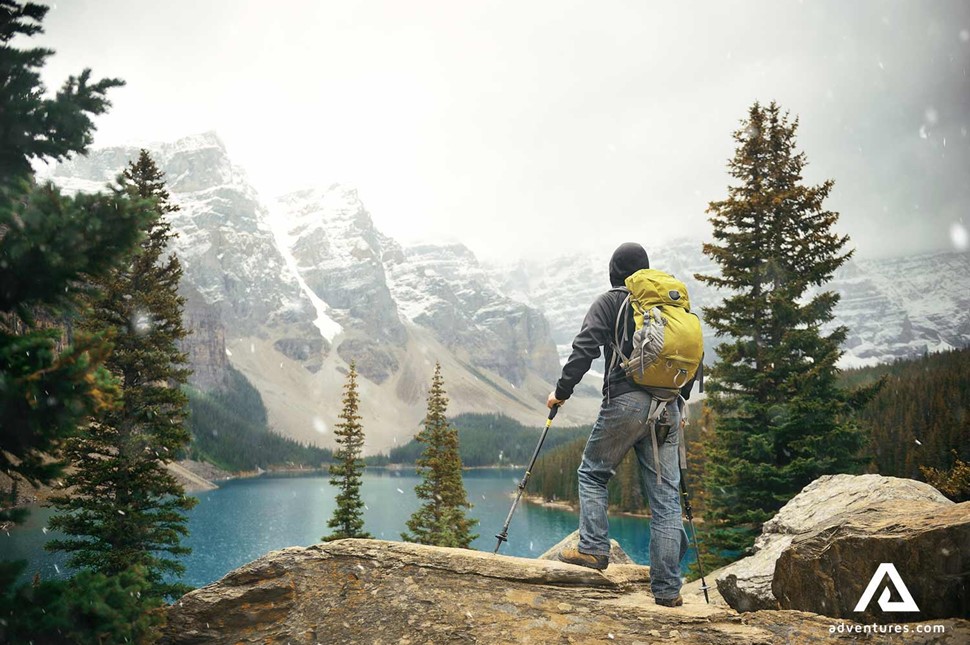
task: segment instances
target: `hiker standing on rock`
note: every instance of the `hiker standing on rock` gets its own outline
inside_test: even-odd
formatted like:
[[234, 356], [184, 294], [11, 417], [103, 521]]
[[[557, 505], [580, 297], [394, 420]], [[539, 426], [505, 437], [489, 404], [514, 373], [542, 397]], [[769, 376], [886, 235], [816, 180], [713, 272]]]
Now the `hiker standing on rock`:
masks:
[[[679, 454], [683, 440], [681, 422], [701, 358], [700, 324], [689, 310], [689, 301], [683, 284], [663, 272], [649, 270], [649, 258], [641, 244], [624, 243], [614, 251], [608, 267], [612, 288], [598, 297], [588, 311], [554, 390], [548, 397], [547, 407], [562, 405], [603, 350], [606, 365], [602, 406], [587, 442], [578, 471], [580, 511], [580, 536], [577, 548], [566, 547], [557, 555], [561, 561], [600, 570], [607, 569], [610, 550], [607, 513], [607, 484], [629, 449], [635, 449], [651, 514], [650, 533], [651, 589], [658, 604], [669, 606], [682, 605], [680, 563], [688, 549], [688, 539], [681, 520]], [[680, 343], [679, 351], [671, 352], [669, 345]]]

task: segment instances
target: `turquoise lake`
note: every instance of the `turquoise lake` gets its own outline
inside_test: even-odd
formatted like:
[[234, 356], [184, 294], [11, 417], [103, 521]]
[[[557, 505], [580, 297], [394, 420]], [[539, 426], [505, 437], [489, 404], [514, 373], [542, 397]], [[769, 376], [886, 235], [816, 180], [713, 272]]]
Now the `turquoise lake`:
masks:
[[[182, 542], [193, 549], [191, 554], [182, 558], [187, 570], [181, 581], [196, 588], [215, 581], [233, 569], [278, 548], [312, 545], [328, 532], [327, 523], [335, 507], [334, 492], [325, 473], [309, 475], [277, 475], [223, 482], [219, 489], [195, 494], [200, 503], [189, 513], [189, 537]], [[365, 504], [365, 528], [376, 538], [398, 541], [410, 514], [420, 506], [413, 490], [419, 479], [413, 470], [368, 469], [363, 476], [362, 497]], [[470, 503], [474, 505], [469, 514], [479, 520], [474, 549], [492, 552], [509, 510], [516, 487], [524, 471], [520, 469], [487, 469], [465, 471], [464, 480]], [[522, 502], [518, 507], [509, 530], [509, 539], [499, 553], [525, 557], [537, 557], [578, 528], [578, 515], [571, 511]], [[47, 554], [42, 547], [55, 534], [46, 530], [50, 509], [34, 507], [27, 523], [0, 536], [2, 558], [29, 561], [25, 575], [49, 579], [69, 575], [63, 554]], [[610, 534], [637, 563], [649, 564], [649, 519], [617, 515], [610, 517]]]

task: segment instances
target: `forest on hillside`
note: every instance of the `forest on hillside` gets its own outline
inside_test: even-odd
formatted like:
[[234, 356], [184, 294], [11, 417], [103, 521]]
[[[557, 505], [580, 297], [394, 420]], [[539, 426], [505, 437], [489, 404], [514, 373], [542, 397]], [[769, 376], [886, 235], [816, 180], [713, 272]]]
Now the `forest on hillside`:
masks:
[[208, 462], [229, 471], [253, 470], [283, 465], [297, 465], [318, 467], [333, 460], [332, 450], [302, 444], [273, 432], [268, 425], [267, 412], [259, 393], [243, 374], [229, 365], [230, 386], [225, 390], [205, 393], [187, 386], [190, 413], [186, 424], [193, 437], [186, 454], [190, 458]]
[[[896, 361], [892, 365], [869, 368], [870, 375], [882, 374], [882, 386], [874, 398], [859, 411], [858, 418], [869, 431], [871, 462], [870, 470], [881, 474], [925, 480], [921, 468], [952, 469], [957, 461], [970, 462], [970, 417], [967, 412], [970, 401], [970, 347], [943, 353], [927, 355], [911, 361]], [[850, 370], [843, 375], [850, 382], [861, 377], [864, 384], [867, 370]]]
[[[450, 421], [458, 430], [461, 460], [464, 467], [510, 466], [527, 464], [531, 458], [541, 433], [539, 428], [526, 426], [503, 414], [488, 414], [466, 413], [453, 417]], [[591, 430], [590, 426], [557, 427], [553, 426], [543, 444], [543, 452], [581, 437], [585, 439]], [[414, 440], [390, 451], [388, 460], [392, 463], [405, 464], [414, 464], [425, 446]]]

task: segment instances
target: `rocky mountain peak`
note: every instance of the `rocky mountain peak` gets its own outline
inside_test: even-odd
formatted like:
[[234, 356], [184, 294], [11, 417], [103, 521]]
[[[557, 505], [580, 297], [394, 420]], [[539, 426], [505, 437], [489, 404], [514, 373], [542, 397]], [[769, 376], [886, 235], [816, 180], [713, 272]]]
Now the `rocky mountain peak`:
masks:
[[374, 228], [372, 219], [360, 199], [356, 189], [335, 183], [326, 188], [312, 188], [292, 192], [281, 196], [277, 201], [287, 214], [288, 228], [292, 231], [305, 227], [332, 225], [342, 225], [354, 227], [362, 230]]

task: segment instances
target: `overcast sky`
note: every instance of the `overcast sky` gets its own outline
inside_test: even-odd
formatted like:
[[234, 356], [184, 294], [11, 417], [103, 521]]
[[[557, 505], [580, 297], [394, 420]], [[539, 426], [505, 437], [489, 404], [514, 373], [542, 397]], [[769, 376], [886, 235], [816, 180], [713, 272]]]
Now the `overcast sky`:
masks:
[[97, 121], [96, 146], [163, 140], [214, 129], [263, 196], [339, 182], [356, 186], [379, 228], [401, 241], [462, 241], [487, 260], [611, 248], [631, 238], [652, 247], [673, 236], [708, 237], [706, 203], [726, 196], [726, 162], [733, 152], [732, 132], [752, 102], [775, 100], [801, 118], [799, 145], [808, 155], [807, 181], [831, 178], [837, 183], [827, 206], [841, 213], [840, 226], [864, 258], [927, 250], [964, 248], [970, 222], [970, 3], [963, 0], [924, 2], [646, 2], [418, 1], [58, 0], [45, 21], [46, 34], [32, 40], [55, 49], [44, 76], [51, 90], [85, 66], [128, 83], [111, 94], [113, 108]]

